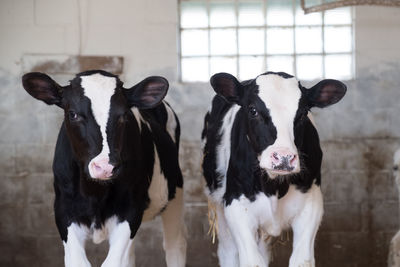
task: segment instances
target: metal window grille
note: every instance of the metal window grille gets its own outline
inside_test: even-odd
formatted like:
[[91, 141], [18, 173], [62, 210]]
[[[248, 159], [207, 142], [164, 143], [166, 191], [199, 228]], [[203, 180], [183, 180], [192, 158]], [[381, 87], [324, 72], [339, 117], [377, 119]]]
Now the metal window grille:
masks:
[[[301, 22], [304, 17], [299, 0], [276, 1], [268, 0], [180, 0], [179, 4], [180, 24], [180, 47], [179, 51], [181, 80], [185, 82], [194, 81], [206, 81], [215, 72], [223, 71], [230, 72], [242, 79], [246, 79], [255, 77], [246, 77], [246, 71], [252, 69], [251, 60], [258, 63], [258, 67], [254, 65], [254, 75], [267, 71], [283, 71], [290, 72], [299, 78], [309, 80], [324, 78], [350, 79], [354, 78], [353, 19], [353, 11], [350, 7], [343, 11], [346, 19], [339, 21], [344, 17], [335, 16], [335, 10], [318, 13], [315, 13], [318, 19], [310, 22]], [[243, 41], [253, 41], [243, 39], [242, 33], [250, 30], [257, 30], [263, 32], [263, 50], [256, 53], [242, 53]], [[273, 29], [277, 32], [291, 32], [290, 40], [292, 49], [288, 52], [269, 52], [269, 40], [275, 40], [271, 35]], [[262, 9], [259, 13], [262, 17], [262, 22], [257, 25], [240, 25], [241, 8], [252, 4], [257, 5]], [[292, 22], [279, 24], [269, 22], [270, 12], [274, 7], [273, 2], [279, 4], [286, 3], [282, 10], [291, 15]], [[212, 22], [214, 8], [219, 5], [229, 7], [234, 13], [233, 23], [229, 24]], [[307, 44], [307, 40], [302, 39], [302, 32], [307, 33], [307, 36], [320, 41], [320, 49], [300, 49], [300, 44]], [[291, 61], [289, 69], [275, 69], [272, 63], [274, 58], [279, 60], [280, 58]], [[218, 41], [220, 46], [231, 45], [235, 51], [224, 54], [219, 50], [216, 54], [213, 48]], [[199, 7], [202, 11], [202, 18], [194, 16], [188, 18], [187, 13], [193, 7]], [[218, 39], [224, 31], [234, 33], [234, 46], [231, 39], [222, 40]], [[188, 42], [192, 42], [201, 51], [184, 51]], [[228, 62], [221, 67], [215, 68], [214, 63], [219, 60]], [[319, 73], [313, 77], [304, 73], [310, 74], [314, 68]], [[343, 45], [347, 48], [342, 51], [334, 47]], [[202, 75], [195, 77], [195, 73], [200, 71]], [[334, 77], [336, 72], [331, 69], [339, 71], [338, 77]], [[185, 37], [193, 32], [193, 38]], [[196, 20], [203, 20], [203, 24], [196, 22]], [[244, 64], [245, 59], [251, 62]], [[336, 35], [340, 38], [332, 40]], [[313, 59], [318, 64], [313, 64]], [[341, 34], [344, 38], [340, 39]]]

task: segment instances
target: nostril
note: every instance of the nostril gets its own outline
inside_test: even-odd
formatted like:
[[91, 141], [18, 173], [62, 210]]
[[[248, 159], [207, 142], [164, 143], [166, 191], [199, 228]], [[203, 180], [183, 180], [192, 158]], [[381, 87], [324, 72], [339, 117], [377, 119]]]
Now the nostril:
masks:
[[276, 152], [275, 151], [272, 155], [275, 160], [279, 160], [278, 153]]
[[113, 167], [111, 171], [113, 172], [111, 173], [116, 173], [119, 169], [120, 167], [121, 166], [117, 165]]
[[101, 171], [102, 170], [101, 166], [97, 164], [94, 162], [93, 161], [92, 165], [96, 171]]
[[297, 158], [297, 156], [295, 155], [289, 155], [289, 161], [292, 166], [295, 162]]

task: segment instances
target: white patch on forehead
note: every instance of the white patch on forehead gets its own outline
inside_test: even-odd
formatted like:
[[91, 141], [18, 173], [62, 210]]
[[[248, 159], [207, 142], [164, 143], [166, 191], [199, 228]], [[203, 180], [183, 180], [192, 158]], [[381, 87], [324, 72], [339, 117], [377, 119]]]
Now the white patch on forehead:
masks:
[[[256, 82], [259, 87], [259, 96], [265, 104], [269, 111], [272, 122], [276, 129], [277, 133], [277, 137], [274, 143], [266, 148], [259, 156], [260, 167], [264, 169], [271, 169], [273, 164], [272, 163], [273, 154], [283, 150], [298, 157], [298, 152], [294, 142], [294, 120], [298, 109], [299, 101], [301, 97], [301, 92], [298, 86], [298, 81], [294, 78], [290, 78], [286, 79], [278, 75], [262, 75], [257, 78]], [[295, 170], [296, 172], [300, 170], [300, 162], [298, 161]], [[273, 178], [277, 175], [269, 171], [268, 170], [269, 177]]]
[[115, 92], [117, 81], [115, 77], [105, 76], [98, 73], [87, 76], [81, 76], [81, 86], [83, 89], [84, 95], [90, 99], [91, 103], [92, 112], [96, 121], [100, 128], [101, 134], [103, 139], [102, 144], [103, 145], [101, 153], [97, 156], [95, 158], [100, 156], [108, 158], [109, 150], [109, 146], [107, 140], [106, 127], [109, 115], [110, 106], [111, 98]]
[[301, 92], [298, 86], [298, 81], [294, 78], [290, 78], [286, 79], [278, 75], [268, 74], [270, 75], [262, 75], [257, 78], [256, 82], [259, 87], [259, 96], [269, 110], [272, 121], [277, 131], [277, 139], [273, 145], [273, 146], [277, 146], [291, 148], [295, 148], [294, 143], [294, 137], [293, 128], [294, 120], [298, 107], [299, 101], [301, 97]]

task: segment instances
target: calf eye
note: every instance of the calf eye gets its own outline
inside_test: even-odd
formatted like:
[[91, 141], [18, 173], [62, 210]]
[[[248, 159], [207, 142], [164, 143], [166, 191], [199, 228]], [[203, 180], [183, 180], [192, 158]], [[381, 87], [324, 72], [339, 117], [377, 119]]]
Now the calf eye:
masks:
[[68, 114], [70, 122], [71, 121], [77, 121], [79, 117], [77, 113], [73, 111], [69, 111]]
[[399, 167], [400, 166], [395, 165], [393, 168], [394, 171], [398, 171]]
[[250, 107], [249, 110], [249, 114], [254, 117], [256, 117], [258, 114], [258, 112], [255, 107]]

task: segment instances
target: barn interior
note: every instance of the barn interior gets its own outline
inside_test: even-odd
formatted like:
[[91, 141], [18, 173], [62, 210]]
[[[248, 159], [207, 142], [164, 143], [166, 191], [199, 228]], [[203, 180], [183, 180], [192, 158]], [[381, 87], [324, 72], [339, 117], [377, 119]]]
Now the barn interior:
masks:
[[[399, 193], [393, 169], [393, 154], [400, 146], [400, 8], [395, 6], [355, 5], [314, 12], [305, 15], [298, 0], [273, 1], [269, 0], [78, 0], [74, 1], [52, 0], [1, 0], [0, 5], [0, 248], [0, 266], [63, 266], [64, 250], [54, 222], [52, 161], [57, 134], [63, 119], [63, 110], [36, 101], [23, 90], [20, 76], [29, 71], [45, 72], [64, 86], [78, 72], [89, 69], [103, 69], [119, 75], [125, 86], [130, 87], [148, 76], [159, 75], [168, 79], [170, 88], [166, 99], [176, 111], [181, 123], [180, 163], [184, 178], [185, 200], [185, 220], [188, 238], [187, 267], [218, 267], [217, 248], [208, 234], [207, 200], [205, 196], [201, 165], [203, 157], [200, 138], [204, 117], [214, 93], [208, 81], [212, 74], [222, 71], [232, 73], [241, 80], [253, 78], [266, 71], [285, 71], [294, 75], [309, 87], [324, 78], [339, 79], [348, 86], [347, 94], [341, 102], [325, 109], [313, 109], [323, 151], [322, 188], [324, 199], [324, 217], [316, 239], [315, 255], [317, 267], [370, 267], [397, 266], [389, 255], [390, 241], [399, 229]], [[162, 244], [162, 224], [159, 218], [142, 225], [136, 238], [136, 266], [166, 266]], [[288, 266], [292, 239], [291, 232], [285, 233], [273, 242], [273, 267]], [[108, 244], [94, 245], [89, 242], [86, 246], [92, 266], [100, 266], [107, 254]], [[320, 1], [304, 1], [307, 6], [320, 5]]]

